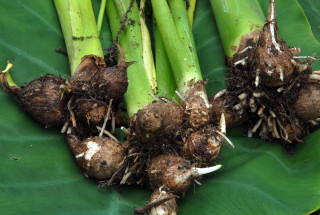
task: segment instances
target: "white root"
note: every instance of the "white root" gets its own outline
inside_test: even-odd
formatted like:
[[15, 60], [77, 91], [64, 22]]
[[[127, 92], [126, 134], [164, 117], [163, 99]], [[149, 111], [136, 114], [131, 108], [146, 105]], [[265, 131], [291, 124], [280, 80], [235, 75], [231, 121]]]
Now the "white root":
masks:
[[300, 64], [298, 70], [298, 72], [302, 72], [306, 70], [307, 70], [308, 66], [307, 64]]
[[223, 95], [227, 92], [227, 89], [224, 89], [215, 94], [214, 99], [215, 100]]
[[293, 65], [297, 67], [298, 67], [298, 63], [294, 60], [292, 59], [290, 60]]
[[226, 134], [226, 125], [225, 116], [223, 112], [221, 115], [219, 126], [219, 130], [224, 134]]
[[274, 110], [273, 112], [270, 108], [269, 111], [270, 115], [274, 118], [276, 117], [276, 114], [274, 112]]
[[248, 46], [241, 51], [238, 53], [240, 54], [248, 50], [248, 49], [252, 49], [254, 47], [250, 46]]
[[310, 59], [317, 60], [317, 58], [313, 56], [293, 56], [294, 59]]
[[149, 91], [148, 95], [155, 99], [156, 101], [160, 101], [160, 99], [151, 93]]
[[267, 21], [270, 22], [270, 30], [272, 38], [272, 42], [276, 49], [280, 52], [282, 52], [280, 48], [280, 46], [277, 42], [275, 36], [275, 20], [276, 22], [275, 17], [275, 5], [274, 0], [271, 0], [270, 3], [269, 10], [272, 10], [268, 12], [270, 12], [270, 16], [269, 16]]
[[309, 120], [310, 123], [315, 126], [319, 124], [317, 121], [313, 120]]
[[118, 139], [109, 132], [106, 130], [102, 130], [102, 128], [98, 126], [95, 127], [101, 132], [105, 134], [111, 138], [112, 139], [116, 141], [117, 142], [119, 142]]
[[193, 167], [192, 169], [194, 177], [195, 176], [200, 176], [202, 175], [211, 173], [221, 168], [223, 166], [220, 164], [210, 167], [204, 168], [199, 168]]
[[233, 107], [234, 110], [240, 110], [242, 108], [242, 104], [240, 103], [239, 103], [234, 106]]
[[225, 135], [221, 132], [217, 130], [216, 131], [217, 133], [223, 137], [232, 148], [234, 148], [235, 147], [231, 140]]
[[176, 94], [181, 100], [182, 101], [187, 105], [189, 105], [189, 104], [178, 91], [175, 91]]
[[69, 123], [69, 121], [66, 121], [61, 130], [62, 135], [64, 133], [65, 133], [68, 127]]
[[275, 138], [279, 139], [280, 137], [280, 136], [277, 130], [276, 121], [274, 118], [272, 122], [273, 122], [273, 134]]
[[249, 58], [247, 57], [244, 58], [235, 62], [234, 65], [235, 66], [239, 64], [241, 64], [243, 66], [247, 65], [246, 64], [246, 60]]
[[260, 92], [254, 92], [253, 95], [254, 97], [258, 98], [263, 96], [264, 94]]
[[258, 113], [257, 113], [259, 117], [262, 117], [265, 107], [266, 106], [262, 106], [258, 111]]
[[72, 130], [71, 127], [68, 127], [66, 135], [67, 133], [68, 135], [71, 134]]
[[281, 67], [280, 74], [280, 79], [283, 83], [284, 79], [284, 74], [282, 69]]
[[284, 89], [284, 87], [279, 87], [277, 90], [278, 93], [282, 92]]
[[280, 133], [282, 138], [285, 139], [286, 142], [288, 139], [288, 134], [285, 128], [281, 123], [279, 119], [275, 119], [277, 120], [277, 124], [279, 125], [280, 129]]
[[127, 135], [131, 135], [131, 133], [128, 129], [123, 126], [122, 125], [120, 129]]
[[100, 137], [103, 135], [108, 119], [110, 114], [111, 108], [112, 103], [113, 99], [110, 99], [110, 100], [106, 116], [105, 117], [103, 125], [99, 134], [99, 138]]
[[252, 129], [252, 132], [255, 133], [262, 123], [263, 119], [264, 118], [260, 118], [257, 123], [256, 123]]
[[259, 75], [259, 71], [257, 69], [256, 73], [255, 82], [255, 86], [258, 87], [259, 85], [260, 79]]
[[159, 98], [166, 103], [173, 104], [173, 103], [164, 97]]
[[298, 63], [293, 59], [291, 59], [291, 63], [296, 67], [297, 67], [299, 72], [302, 72], [306, 70], [308, 66], [307, 64], [302, 64]]
[[255, 103], [253, 96], [251, 99], [250, 97], [249, 103], [250, 109], [251, 107], [251, 112], [256, 112], [257, 108], [256, 104]]
[[312, 74], [308, 77], [311, 79], [316, 80], [320, 80], [320, 75], [316, 74]]
[[238, 96], [239, 100], [243, 100], [247, 98], [247, 93], [243, 93]]

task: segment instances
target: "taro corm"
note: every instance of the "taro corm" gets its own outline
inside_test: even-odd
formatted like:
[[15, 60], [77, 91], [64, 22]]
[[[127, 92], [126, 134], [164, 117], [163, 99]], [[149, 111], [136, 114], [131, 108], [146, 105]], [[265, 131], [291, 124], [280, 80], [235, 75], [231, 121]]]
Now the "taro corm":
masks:
[[[114, 40], [118, 41], [124, 53], [126, 60], [135, 62], [127, 71], [129, 82], [128, 91], [124, 94], [131, 126], [122, 130], [128, 135], [126, 142], [122, 144], [125, 149], [126, 158], [112, 178], [100, 184], [102, 186], [114, 184], [130, 184], [147, 185], [156, 192], [159, 190], [180, 195], [201, 175], [219, 169], [221, 165], [210, 167], [213, 161], [217, 159], [222, 145], [226, 139], [225, 120], [223, 113], [217, 122], [218, 128], [210, 125], [209, 105], [198, 61], [190, 23], [185, 1], [181, 0], [168, 2], [165, 0], [153, 1], [146, 7], [151, 2], [140, 1], [140, 12], [135, 1], [117, 0], [107, 2], [107, 14]], [[142, 214], [147, 210], [151, 214], [156, 214], [160, 211], [166, 211], [169, 215], [177, 212], [173, 199], [164, 194], [160, 195], [156, 201], [152, 200], [145, 206], [134, 212]], [[150, 16], [151, 13], [154, 17], [156, 49], [155, 51], [156, 61], [154, 65], [150, 36], [146, 24], [146, 16]], [[193, 16], [195, 2], [191, 1], [189, 13]], [[167, 81], [174, 84], [168, 87]], [[154, 11], [145, 11], [152, 7]]]
[[[312, 72], [311, 64], [315, 57], [308, 56], [299, 56], [301, 49], [287, 46], [284, 40], [280, 39], [277, 27], [275, 1], [270, 0], [268, 15], [266, 22], [260, 7], [257, 1], [249, 0], [233, 2], [227, 0], [223, 1], [210, 0], [214, 12], [225, 52], [228, 58], [227, 62], [228, 72], [228, 89], [223, 90], [211, 96], [209, 100], [212, 105], [213, 118], [217, 118], [221, 112], [225, 112], [228, 128], [246, 122], [248, 123], [248, 136], [252, 136], [255, 132], [262, 139], [278, 142], [287, 147], [303, 140], [301, 140], [316, 123], [316, 119], [320, 116], [319, 108], [311, 107], [318, 101], [319, 85], [315, 83], [319, 76], [317, 72]], [[224, 4], [232, 5], [224, 12]]]
[[[117, 140], [111, 133], [106, 130], [108, 120], [113, 130], [116, 123], [117, 108], [128, 86], [128, 82], [125, 69], [133, 63], [126, 63], [120, 47], [116, 44], [120, 54], [120, 59], [117, 65], [111, 66], [106, 65], [103, 54], [98, 30], [90, 0], [81, 1], [71, 0], [67, 1], [61, 0], [55, 0], [54, 2], [58, 13], [67, 49], [68, 56], [70, 64], [71, 76], [70, 83], [72, 88], [71, 97], [68, 102], [67, 107], [69, 116], [64, 125], [62, 131], [66, 136], [67, 141], [71, 150], [74, 154], [76, 161], [88, 176], [101, 180], [108, 180], [118, 170], [118, 166], [124, 160], [124, 150]], [[102, 137], [105, 133], [109, 137]]]

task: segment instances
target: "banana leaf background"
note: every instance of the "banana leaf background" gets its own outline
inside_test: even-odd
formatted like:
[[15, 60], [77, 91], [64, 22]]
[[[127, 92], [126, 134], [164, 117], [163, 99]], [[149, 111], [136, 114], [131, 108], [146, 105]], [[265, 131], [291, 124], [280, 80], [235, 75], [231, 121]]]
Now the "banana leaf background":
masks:
[[[142, 206], [148, 199], [152, 192], [135, 186], [112, 187], [105, 190], [98, 189], [95, 181], [86, 178], [76, 164], [59, 129], [46, 129], [31, 119], [17, 104], [13, 98], [0, 90], [0, 214], [114, 214], [133, 214], [133, 208]], [[201, 186], [195, 185], [190, 188], [184, 197], [178, 201], [180, 214], [300, 214], [308, 214], [320, 210], [320, 129], [304, 138], [304, 143], [298, 145], [292, 155], [287, 153], [281, 146], [256, 139], [244, 137], [242, 128], [230, 130], [228, 135], [237, 148], [232, 150], [224, 148], [217, 163], [223, 164], [223, 168], [217, 172], [203, 178]], [[11, 73], [18, 86], [49, 73], [69, 78], [69, 68], [67, 58], [53, 49], [64, 48], [63, 37], [52, 0], [0, 0], [0, 70], [5, 69], [7, 59], [14, 64]], [[297, 0], [276, 0], [278, 24], [280, 35], [291, 46], [302, 47], [302, 55], [320, 55], [320, 2], [313, 0], [300, 0], [300, 6]], [[209, 95], [224, 88], [225, 68], [224, 64], [225, 58], [209, 0], [199, 0], [195, 14], [194, 33], [199, 59], [204, 76], [209, 79], [207, 89]], [[102, 32], [102, 45], [107, 49], [111, 43], [107, 24], [104, 22]], [[269, 1], [261, 0], [262, 7], [266, 15]], [[94, 10], [98, 13], [100, 1], [93, 0]], [[316, 61], [313, 66], [315, 70], [320, 70], [320, 62]]]

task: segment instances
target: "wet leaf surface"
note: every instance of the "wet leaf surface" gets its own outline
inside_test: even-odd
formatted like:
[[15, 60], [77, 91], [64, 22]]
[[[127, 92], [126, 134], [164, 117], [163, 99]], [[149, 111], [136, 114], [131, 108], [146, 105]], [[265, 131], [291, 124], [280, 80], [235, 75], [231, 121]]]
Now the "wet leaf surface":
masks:
[[[46, 129], [32, 120], [17, 104], [17, 103], [0, 89], [0, 162], [0, 211], [8, 214], [133, 214], [133, 208], [142, 206], [151, 194], [148, 190], [129, 186], [98, 190], [96, 182], [85, 178], [75, 162], [59, 129]], [[251, 138], [244, 138], [240, 129], [231, 131], [231, 139], [236, 146], [234, 150], [224, 149], [220, 159], [216, 162], [223, 164], [223, 168], [214, 174], [206, 177], [202, 180], [202, 186], [191, 187], [184, 198], [179, 200], [180, 214], [307, 214], [320, 208], [320, 143], [320, 130], [315, 132], [305, 138], [305, 142], [297, 147], [293, 155], [289, 155], [278, 145]], [[0, 23], [0, 67], [4, 68], [8, 59], [14, 64], [12, 75], [15, 81], [20, 85], [47, 73], [69, 77], [68, 61], [66, 57], [54, 51], [55, 48], [64, 48], [63, 38], [54, 6], [52, 1], [27, 1], [17, 0], [7, 1], [1, 0], [0, 12], [1, 16]], [[209, 79], [207, 87], [209, 95], [224, 88], [225, 71], [223, 50], [209, 1], [198, 1], [194, 25], [194, 33], [200, 62], [204, 77]], [[280, 36], [287, 40], [288, 44], [302, 47], [304, 55], [316, 54], [320, 57], [320, 45], [313, 36], [311, 29], [296, 0], [277, 1], [277, 13]], [[319, 4], [311, 0], [304, 1], [300, 0], [311, 24], [315, 35], [319, 39], [318, 23]], [[110, 36], [106, 27], [102, 31], [102, 42], [105, 49], [110, 45]], [[94, 0], [95, 11], [98, 11], [99, 1]], [[314, 69], [320, 70], [320, 63], [314, 63]], [[267, 1], [261, 2], [266, 14]]]

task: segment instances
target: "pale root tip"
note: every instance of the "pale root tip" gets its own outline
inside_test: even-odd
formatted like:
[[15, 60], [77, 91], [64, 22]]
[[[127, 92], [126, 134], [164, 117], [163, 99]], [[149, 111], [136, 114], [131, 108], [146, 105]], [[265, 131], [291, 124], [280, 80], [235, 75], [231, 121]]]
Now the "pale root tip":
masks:
[[216, 131], [217, 133], [223, 137], [232, 148], [235, 148], [234, 144], [233, 144], [229, 138], [227, 138], [227, 136], [221, 132], [217, 130]]
[[210, 167], [202, 168], [195, 168], [195, 167], [193, 168], [195, 173], [195, 176], [200, 176], [206, 174], [211, 173], [215, 171], [220, 169], [223, 166], [220, 164]]
[[226, 125], [225, 116], [223, 112], [221, 115], [220, 121], [220, 125], [219, 128], [222, 133], [225, 134], [226, 134]]
[[4, 73], [8, 72], [13, 66], [13, 64], [12, 64], [8, 61], [7, 60], [7, 65], [5, 70], [1, 71]]

